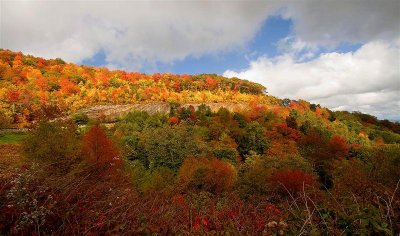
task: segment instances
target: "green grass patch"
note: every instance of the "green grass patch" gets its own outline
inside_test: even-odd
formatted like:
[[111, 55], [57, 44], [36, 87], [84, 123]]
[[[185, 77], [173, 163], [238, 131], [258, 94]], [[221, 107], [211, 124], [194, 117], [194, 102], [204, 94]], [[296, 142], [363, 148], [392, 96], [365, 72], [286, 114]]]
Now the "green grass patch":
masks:
[[27, 136], [27, 133], [25, 132], [0, 132], [0, 144], [17, 144], [21, 143]]

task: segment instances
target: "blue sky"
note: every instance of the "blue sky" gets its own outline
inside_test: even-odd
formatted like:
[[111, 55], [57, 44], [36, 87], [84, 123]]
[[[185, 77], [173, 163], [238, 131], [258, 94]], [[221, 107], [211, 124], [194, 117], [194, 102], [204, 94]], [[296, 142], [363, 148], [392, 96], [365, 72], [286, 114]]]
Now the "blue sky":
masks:
[[381, 118], [400, 120], [400, 17], [400, 0], [373, 0], [321, 1], [313, 0], [291, 1], [284, 0], [264, 1], [136, 1], [132, 0], [114, 1], [33, 1], [0, 1], [0, 47], [46, 58], [62, 58], [67, 62], [149, 73], [160, 72], [170, 72], [180, 74], [214, 73], [249, 80], [266, 86], [269, 93], [273, 96], [307, 100], [335, 110], [355, 110], [371, 114]]

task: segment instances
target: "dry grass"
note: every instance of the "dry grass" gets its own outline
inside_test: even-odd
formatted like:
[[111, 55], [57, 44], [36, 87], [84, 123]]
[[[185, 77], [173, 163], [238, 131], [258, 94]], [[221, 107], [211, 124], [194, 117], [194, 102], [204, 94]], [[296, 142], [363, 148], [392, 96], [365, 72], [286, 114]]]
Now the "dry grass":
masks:
[[8, 174], [10, 174], [12, 169], [14, 169], [14, 167], [22, 165], [21, 164], [21, 149], [20, 145], [14, 144], [0, 144], [0, 176], [3, 177]]

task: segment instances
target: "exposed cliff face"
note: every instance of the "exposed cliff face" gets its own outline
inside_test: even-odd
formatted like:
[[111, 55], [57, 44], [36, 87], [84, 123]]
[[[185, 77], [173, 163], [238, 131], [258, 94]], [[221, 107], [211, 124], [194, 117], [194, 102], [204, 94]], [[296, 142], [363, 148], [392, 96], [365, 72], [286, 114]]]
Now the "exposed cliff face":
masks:
[[[168, 113], [170, 110], [170, 106], [168, 103], [160, 102], [155, 102], [153, 103], [144, 103], [121, 105], [100, 105], [88, 108], [82, 110], [82, 112], [86, 114], [91, 118], [95, 118], [104, 117], [109, 122], [115, 121], [119, 117], [128, 113], [128, 112], [136, 110], [145, 111], [151, 114], [158, 113]], [[210, 107], [212, 111], [217, 111], [221, 108], [225, 108], [232, 112], [243, 111], [249, 108], [247, 104], [218, 103], [207, 103], [206, 105]], [[195, 109], [202, 104], [200, 103], [194, 103], [192, 104], [185, 104], [181, 105], [184, 107], [193, 106]]]

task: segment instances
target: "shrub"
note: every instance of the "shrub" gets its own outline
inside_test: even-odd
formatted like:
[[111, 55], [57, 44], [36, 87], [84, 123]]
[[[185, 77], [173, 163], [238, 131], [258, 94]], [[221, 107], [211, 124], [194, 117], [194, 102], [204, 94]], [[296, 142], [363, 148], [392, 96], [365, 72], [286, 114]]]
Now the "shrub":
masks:
[[212, 115], [212, 112], [210, 107], [204, 104], [202, 104], [197, 108], [196, 113], [197, 118], [198, 116], [199, 121], [203, 123], [207, 122]]
[[245, 198], [248, 198], [254, 195], [256, 196], [260, 196], [268, 193], [269, 188], [268, 183], [268, 178], [270, 175], [270, 171], [266, 167], [262, 156], [256, 154], [256, 153], [252, 152], [251, 154], [246, 157], [246, 160], [239, 170], [238, 177], [237, 187], [240, 195]]
[[12, 118], [2, 111], [0, 111], [0, 129], [8, 128], [10, 127], [12, 122]]
[[179, 123], [179, 119], [177, 117], [173, 116], [174, 117], [170, 117], [168, 120], [168, 123], [172, 125], [177, 125]]
[[76, 132], [76, 128], [73, 124], [57, 122], [51, 123], [47, 122], [43, 122], [34, 130], [30, 133], [23, 143], [23, 149], [25, 157], [32, 160], [43, 162], [47, 162], [58, 169], [63, 168], [67, 168], [80, 157], [80, 142]]
[[294, 129], [298, 129], [298, 126], [296, 118], [292, 116], [287, 116], [285, 120], [288, 127]]
[[303, 191], [303, 189], [307, 188], [307, 187], [315, 185], [315, 182], [313, 176], [301, 170], [297, 169], [288, 169], [284, 170], [281, 170], [274, 173], [271, 178], [271, 181], [275, 183], [276, 187], [279, 192], [280, 193], [285, 196], [288, 192], [293, 195], [296, 195]]
[[162, 193], [167, 194], [172, 192], [174, 184], [175, 178], [173, 171], [165, 167], [161, 167], [153, 171], [148, 171], [147, 175], [144, 178], [142, 183], [141, 184], [140, 189], [143, 193], [148, 194], [156, 193], [157, 194]]
[[89, 117], [87, 116], [88, 115], [82, 112], [80, 112], [75, 114], [74, 114], [72, 118], [73, 122], [76, 124], [87, 124], [89, 121]]
[[213, 150], [213, 154], [218, 158], [223, 160], [228, 161], [234, 164], [236, 164], [238, 160], [238, 153], [235, 148], [225, 147], [221, 147]]
[[234, 167], [230, 164], [226, 162], [216, 159], [198, 158], [189, 158], [184, 161], [179, 172], [178, 182], [180, 186], [183, 191], [207, 191], [211, 193], [218, 194], [226, 191], [231, 189], [235, 181], [236, 177], [236, 173]]
[[284, 157], [276, 157], [262, 156], [253, 152], [247, 156], [244, 164], [240, 167], [238, 177], [238, 189], [241, 196], [246, 198], [252, 196], [260, 196], [268, 194], [275, 190], [277, 185], [274, 181], [271, 181], [272, 176], [276, 173], [289, 169], [294, 169], [299, 170], [303, 173], [309, 173], [311, 174], [313, 170], [311, 165], [306, 161], [301, 156], [295, 155]]

